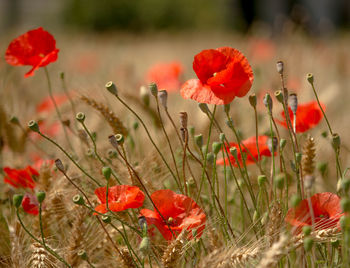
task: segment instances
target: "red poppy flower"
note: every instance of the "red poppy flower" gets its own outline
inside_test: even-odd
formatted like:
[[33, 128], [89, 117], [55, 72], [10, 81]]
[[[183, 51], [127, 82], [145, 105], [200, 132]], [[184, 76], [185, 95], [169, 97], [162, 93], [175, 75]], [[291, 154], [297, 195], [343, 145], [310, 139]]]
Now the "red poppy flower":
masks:
[[34, 189], [35, 187], [35, 181], [33, 180], [33, 176], [39, 176], [39, 175], [38, 171], [30, 166], [28, 166], [24, 169], [13, 169], [9, 167], [4, 167], [3, 171], [7, 174], [4, 178], [4, 182], [9, 184], [16, 188], [27, 188]]
[[[189, 197], [181, 194], [177, 194], [170, 190], [160, 190], [155, 192], [151, 196], [151, 198], [165, 220], [165, 222], [156, 209], [154, 211], [147, 209], [142, 209], [140, 212], [141, 215], [145, 216], [148, 224], [154, 224], [166, 240], [170, 240], [174, 238], [169, 228], [170, 227], [176, 237], [184, 229], [190, 230], [197, 229], [197, 233], [196, 237], [199, 238], [202, 234], [205, 227], [206, 216], [202, 209]], [[190, 234], [189, 239], [193, 236]]]
[[39, 213], [39, 204], [35, 195], [30, 194], [26, 193], [23, 198], [22, 203], [23, 210], [27, 213], [30, 214], [34, 215], [38, 215]]
[[181, 94], [184, 99], [193, 99], [200, 103], [217, 104], [228, 104], [236, 97], [244, 97], [250, 89], [254, 79], [253, 73], [248, 61], [242, 53], [234, 48], [226, 47], [220, 47], [222, 48], [214, 49], [204, 50], [194, 57], [193, 68], [198, 78], [189, 80], [181, 87]]
[[[252, 164], [259, 159], [258, 158], [258, 152], [256, 144], [256, 137], [254, 136], [240, 142], [244, 145], [241, 145], [242, 151], [246, 153], [246, 165]], [[258, 143], [260, 156], [265, 156], [270, 157], [272, 156], [270, 151], [268, 147], [268, 140], [271, 138], [267, 136], [258, 136]], [[235, 147], [237, 150], [237, 156], [241, 167], [243, 164], [242, 160], [242, 156], [240, 152], [239, 145], [236, 143], [230, 143], [229, 146], [226, 146], [228, 153], [230, 148]], [[229, 161], [227, 157], [224, 159], [218, 159], [216, 163], [218, 165], [224, 165], [224, 163], [229, 166]], [[230, 161], [233, 165], [237, 166], [236, 160], [235, 160], [234, 156], [229, 153], [230, 158], [229, 156]]]
[[[318, 193], [314, 195], [310, 198], [313, 212], [315, 225], [314, 228], [317, 230], [321, 229], [334, 228], [338, 226], [339, 220], [343, 214], [341, 210], [340, 203], [340, 198], [335, 194], [327, 192], [322, 193]], [[302, 229], [303, 225], [304, 226], [312, 225], [312, 221], [309, 204], [307, 199], [303, 199], [300, 203], [296, 208], [290, 208], [287, 213], [285, 221], [292, 225], [295, 229], [296, 233], [299, 233]]]
[[16, 38], [11, 42], [6, 51], [5, 58], [8, 64], [15, 66], [29, 65], [33, 66], [31, 70], [25, 74], [25, 78], [33, 75], [35, 70], [41, 67], [47, 66], [49, 64], [57, 60], [57, 55], [59, 51], [56, 47], [56, 42], [53, 36], [48, 32], [44, 30], [41, 26], [40, 28], [28, 31], [28, 32]]
[[179, 79], [180, 77], [183, 72], [183, 66], [178, 62], [170, 62], [168, 63], [158, 63], [153, 65], [147, 72], [146, 77], [146, 81], [147, 83], [154, 82], [157, 84], [158, 88], [163, 89], [165, 89], [169, 92], [175, 91], [179, 90], [181, 84]]
[[[135, 186], [123, 185], [118, 185], [116, 186], [109, 187], [108, 192], [108, 206], [111, 211], [117, 212], [125, 210], [131, 208], [137, 208], [143, 205], [144, 199], [144, 194], [139, 188]], [[94, 209], [100, 213], [107, 213], [106, 202], [106, 187], [100, 187], [95, 190], [95, 193], [99, 200], [100, 200], [101, 204]]]
[[[37, 106], [36, 109], [38, 113], [49, 113], [56, 109], [55, 108], [54, 104], [52, 101], [51, 97], [47, 96], [49, 97], [45, 97]], [[58, 107], [65, 103], [68, 99], [67, 95], [65, 94], [61, 94], [63, 95], [54, 95], [53, 97]]]
[[[320, 122], [323, 117], [323, 114], [316, 101], [313, 101], [308, 103], [302, 104], [298, 104], [297, 110], [296, 113], [296, 132], [298, 133], [302, 133], [314, 127]], [[285, 117], [284, 111], [282, 111], [281, 114], [284, 120], [283, 121], [277, 120], [276, 121], [281, 125], [287, 129], [287, 125]], [[289, 107], [289, 113], [291, 121], [292, 123], [294, 119], [294, 116], [292, 111]], [[322, 108], [325, 109], [325, 105], [321, 104]]]

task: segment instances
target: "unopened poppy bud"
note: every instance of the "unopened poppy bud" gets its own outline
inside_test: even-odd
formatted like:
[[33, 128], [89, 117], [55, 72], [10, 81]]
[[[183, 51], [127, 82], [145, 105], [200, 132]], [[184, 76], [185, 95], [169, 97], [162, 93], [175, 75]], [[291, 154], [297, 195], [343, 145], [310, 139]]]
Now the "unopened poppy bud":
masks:
[[267, 181], [267, 177], [264, 175], [259, 175], [258, 178], [258, 183], [259, 187], [265, 186], [264, 185], [266, 182]]
[[345, 197], [344, 196], [341, 200], [340, 204], [341, 204], [342, 211], [345, 212], [350, 212], [350, 202], [349, 198]]
[[76, 195], [72, 198], [72, 199], [75, 204], [80, 205], [84, 205], [85, 203], [85, 202], [82, 196], [78, 194]]
[[122, 145], [124, 142], [124, 136], [121, 134], [116, 134], [115, 137], [116, 140], [119, 145]]
[[39, 203], [42, 203], [44, 200], [46, 196], [46, 193], [42, 191], [40, 191], [36, 193], [36, 196]]
[[257, 99], [256, 94], [251, 94], [249, 97], [249, 102], [252, 107], [255, 108], [257, 104]]
[[226, 125], [230, 128], [233, 129], [234, 125], [232, 118], [230, 118], [226, 121]]
[[298, 152], [294, 154], [296, 155], [295, 156], [297, 163], [301, 164], [300, 163], [302, 159], [302, 153]]
[[23, 198], [23, 194], [15, 194], [13, 197], [13, 203], [16, 208], [19, 208], [22, 202]]
[[86, 254], [85, 250], [79, 250], [77, 254], [82, 260], [87, 260], [88, 259], [87, 252]]
[[151, 93], [154, 97], [157, 97], [158, 92], [158, 88], [156, 83], [153, 82], [149, 84], [149, 89]]
[[192, 137], [194, 136], [195, 132], [195, 127], [193, 126], [189, 126], [188, 129], [189, 132]]
[[348, 178], [346, 178], [342, 180], [341, 183], [341, 188], [345, 191], [343, 192], [348, 192], [348, 191], [350, 188], [350, 179]]
[[205, 103], [199, 103], [198, 106], [201, 110], [203, 113], [207, 114], [209, 110], [208, 105]]
[[314, 77], [312, 73], [308, 73], [307, 76], [307, 81], [311, 84], [313, 84], [314, 80]]
[[310, 251], [311, 250], [313, 246], [313, 242], [314, 242], [312, 238], [310, 237], [306, 237], [304, 240], [304, 248], [306, 252]]
[[283, 150], [284, 149], [287, 142], [286, 139], [281, 138], [280, 141], [280, 149]]
[[274, 94], [276, 98], [280, 103], [284, 103], [284, 99], [283, 94], [281, 90], [278, 90], [277, 92], [276, 90]]
[[278, 143], [278, 141], [276, 137], [272, 137], [274, 138], [269, 138], [267, 142], [268, 149], [269, 149], [271, 153], [274, 152], [276, 152]]
[[229, 150], [231, 155], [234, 156], [235, 160], [236, 159], [238, 158], [238, 154], [237, 149], [236, 147], [231, 147]]
[[315, 179], [316, 178], [312, 175], [306, 175], [304, 178], [304, 185], [306, 190], [311, 190], [312, 187], [314, 183]]
[[203, 144], [203, 135], [201, 134], [199, 134], [194, 137], [194, 138], [196, 145], [200, 148], [202, 148]]
[[77, 122], [78, 121], [82, 123], [85, 121], [85, 114], [82, 112], [78, 112], [76, 115]]
[[293, 93], [289, 95], [289, 104], [292, 111], [294, 115], [295, 115], [297, 111], [298, 103], [297, 95], [294, 93]]
[[37, 122], [33, 120], [29, 121], [28, 125], [29, 129], [33, 131], [34, 132], [35, 132], [39, 133], [40, 131], [39, 126]]
[[147, 233], [147, 221], [145, 216], [140, 216], [138, 217], [138, 221], [141, 231], [144, 232], [144, 230], [146, 235]]
[[215, 155], [216, 155], [220, 152], [222, 145], [222, 143], [220, 142], [213, 142], [212, 145], [212, 150]]
[[140, 89], [140, 97], [145, 106], [147, 106], [147, 108], [150, 104], [150, 96], [149, 92], [145, 86], [141, 86]]
[[339, 149], [341, 143], [340, 136], [336, 133], [335, 132], [332, 136], [332, 144], [334, 149], [337, 150]]
[[108, 181], [110, 178], [112, 171], [110, 167], [105, 166], [105, 167], [102, 168], [102, 173], [106, 180]]
[[60, 159], [56, 159], [55, 162], [55, 164], [58, 170], [62, 172], [65, 172], [65, 169], [63, 164], [61, 160]]
[[274, 183], [278, 189], [282, 190], [284, 186], [285, 176], [285, 174], [283, 173], [281, 173], [277, 175], [274, 179]]
[[225, 134], [224, 133], [220, 133], [219, 136], [220, 141], [223, 143], [224, 143], [225, 139]]
[[107, 215], [103, 215], [101, 218], [103, 222], [107, 224], [111, 223], [111, 217]]
[[291, 201], [292, 207], [296, 208], [300, 203], [301, 201], [301, 199], [299, 195], [296, 194], [291, 197]]
[[214, 162], [214, 154], [211, 152], [210, 151], [207, 155], [207, 161], [209, 164], [213, 164]]
[[282, 75], [284, 70], [284, 65], [283, 61], [277, 61], [276, 65], [277, 71], [278, 73]]
[[166, 109], [168, 108], [167, 105], [168, 94], [166, 90], [160, 90], [158, 93], [158, 97], [160, 102], [162, 106]]
[[227, 115], [230, 111], [231, 103], [227, 103], [229, 104], [225, 104], [224, 107], [224, 111]]
[[309, 236], [310, 235], [312, 230], [311, 226], [303, 226], [302, 231], [305, 236]]
[[140, 252], [141, 252], [142, 256], [147, 256], [150, 248], [150, 241], [148, 237], [146, 236], [142, 238], [139, 248]]
[[186, 128], [187, 128], [188, 118], [188, 116], [186, 112], [181, 112], [179, 113], [180, 119], [180, 121], [181, 127]]
[[10, 121], [13, 125], [14, 124], [18, 125], [19, 123], [19, 121], [17, 117], [16, 116], [12, 116], [10, 119]]
[[107, 90], [111, 93], [116, 96], [118, 96], [118, 91], [116, 86], [112, 81], [108, 81], [110, 82], [107, 82], [105, 86]]
[[265, 106], [268, 110], [271, 113], [273, 105], [272, 99], [269, 93], [267, 93], [264, 98], [263, 101], [263, 102]]

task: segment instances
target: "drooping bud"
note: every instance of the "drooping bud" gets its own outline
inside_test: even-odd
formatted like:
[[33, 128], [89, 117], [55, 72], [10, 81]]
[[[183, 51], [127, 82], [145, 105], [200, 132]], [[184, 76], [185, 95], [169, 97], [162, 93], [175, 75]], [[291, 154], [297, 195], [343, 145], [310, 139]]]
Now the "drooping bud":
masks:
[[55, 164], [58, 170], [64, 173], [65, 172], [65, 168], [61, 160], [60, 159], [56, 159], [55, 162]]
[[29, 121], [28, 125], [29, 129], [30, 129], [34, 132], [35, 132], [39, 133], [40, 131], [39, 126], [37, 122], [33, 120]]
[[140, 89], [140, 97], [145, 106], [147, 106], [147, 108], [150, 104], [150, 96], [149, 91], [145, 86], [141, 86]]
[[76, 195], [72, 198], [72, 199], [75, 204], [80, 205], [84, 205], [85, 203], [85, 202], [82, 196], [78, 194]]
[[46, 193], [42, 191], [40, 191], [36, 193], [36, 196], [39, 203], [42, 203], [44, 200], [46, 196]]
[[226, 125], [230, 128], [233, 129], [234, 128], [234, 124], [232, 118], [230, 118], [226, 121]]
[[283, 94], [281, 90], [278, 90], [277, 92], [276, 90], [274, 94], [276, 98], [280, 103], [284, 103], [284, 99]]
[[13, 197], [13, 203], [16, 208], [19, 208], [22, 202], [23, 198], [23, 194], [15, 194]]
[[199, 103], [198, 106], [201, 110], [203, 113], [207, 114], [209, 110], [208, 105], [205, 103]]
[[180, 121], [181, 127], [186, 128], [187, 128], [188, 118], [188, 117], [187, 113], [182, 111], [182, 112], [179, 113], [180, 117]]
[[311, 84], [313, 84], [314, 80], [314, 77], [312, 73], [308, 73], [307, 76], [307, 81]]
[[249, 102], [251, 106], [255, 109], [255, 108], [257, 104], [257, 98], [255, 92], [253, 95], [252, 93], [249, 97]]
[[284, 70], [284, 65], [283, 61], [277, 61], [276, 65], [277, 71], [278, 73], [282, 75]]
[[199, 134], [194, 137], [194, 138], [196, 145], [200, 148], [202, 148], [203, 144], [203, 135], [201, 134]]
[[342, 179], [341, 183], [341, 187], [344, 191], [346, 194], [350, 188], [350, 180], [349, 178], [345, 178], [343, 179]]
[[110, 178], [112, 171], [110, 167], [105, 166], [105, 167], [102, 168], [102, 173], [106, 180], [108, 181]]
[[158, 88], [156, 83], [153, 82], [149, 84], [149, 89], [151, 93], [154, 97], [157, 97], [158, 93]]
[[147, 224], [146, 217], [144, 216], [139, 216], [138, 219], [138, 223], [142, 232], [144, 233], [144, 231], [146, 235], [147, 233]]
[[168, 94], [166, 90], [160, 90], [158, 93], [158, 97], [161, 104], [164, 108], [165, 109], [169, 108], [167, 106], [167, 104]]
[[105, 86], [108, 91], [112, 94], [116, 96], [118, 96], [118, 91], [116, 86], [112, 81], [108, 81], [110, 82], [107, 82]]
[[216, 155], [220, 152], [222, 145], [222, 143], [220, 142], [213, 142], [212, 145], [212, 150], [215, 155]]
[[143, 237], [139, 246], [139, 249], [142, 256], [147, 256], [149, 252], [150, 246], [150, 241], [148, 237], [146, 236], [144, 237]]
[[289, 95], [289, 104], [292, 111], [294, 115], [295, 115], [297, 111], [298, 103], [297, 95], [294, 93], [293, 93]]
[[271, 97], [269, 93], [267, 93], [264, 98], [263, 101], [263, 102], [265, 106], [268, 110], [271, 113], [273, 106], [272, 98]]
[[77, 122], [78, 121], [82, 123], [85, 121], [85, 114], [82, 112], [78, 112], [76, 115]]

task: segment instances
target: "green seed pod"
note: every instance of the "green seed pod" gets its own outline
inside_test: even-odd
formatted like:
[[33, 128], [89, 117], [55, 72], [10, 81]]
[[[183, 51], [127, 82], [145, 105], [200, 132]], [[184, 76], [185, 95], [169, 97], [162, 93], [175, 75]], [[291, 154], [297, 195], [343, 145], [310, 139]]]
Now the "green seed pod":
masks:
[[311, 250], [313, 246], [313, 242], [314, 242], [312, 238], [310, 237], [306, 237], [304, 240], [304, 248], [306, 252], [310, 251]]
[[112, 171], [110, 167], [105, 166], [105, 167], [102, 168], [102, 173], [106, 180], [108, 181], [110, 178]]
[[341, 207], [343, 211], [344, 212], [350, 212], [350, 199], [346, 197], [343, 197], [341, 200], [340, 205], [341, 203]]
[[296, 153], [295, 154], [296, 160], [298, 164], [300, 164], [302, 159], [302, 154], [298, 152]]
[[287, 142], [286, 139], [281, 138], [280, 141], [280, 148], [282, 152], [285, 147]]
[[42, 203], [44, 200], [46, 196], [46, 193], [42, 191], [40, 191], [36, 193], [36, 196], [39, 203]]
[[203, 136], [204, 135], [200, 134], [198, 135], [197, 135], [194, 137], [196, 145], [200, 148], [202, 148], [203, 144]]
[[335, 150], [338, 150], [340, 146], [341, 142], [340, 137], [338, 134], [334, 133], [332, 136], [332, 144]]
[[314, 82], [314, 77], [312, 73], [308, 73], [307, 76], [307, 81], [311, 84], [315, 83]]
[[202, 112], [206, 114], [207, 112], [208, 114], [209, 109], [207, 104], [203, 103], [199, 103], [198, 106], [201, 110]]
[[108, 91], [112, 94], [116, 96], [118, 96], [118, 91], [116, 86], [112, 81], [108, 81], [110, 82], [107, 82], [105, 86]]
[[87, 260], [88, 259], [87, 252], [86, 254], [85, 250], [81, 250], [79, 251], [78, 251], [77, 255], [83, 260]]
[[283, 173], [281, 173], [277, 175], [274, 179], [274, 183], [278, 189], [282, 190], [284, 186], [285, 176], [285, 174]]
[[211, 152], [210, 151], [207, 155], [207, 162], [210, 164], [214, 164], [214, 154]]
[[225, 142], [225, 134], [224, 133], [220, 133], [219, 136], [220, 141], [223, 143]]
[[75, 204], [80, 205], [84, 205], [85, 203], [85, 202], [82, 196], [78, 194], [74, 196], [73, 199], [72, 199]]
[[124, 136], [121, 134], [116, 134], [115, 137], [116, 140], [119, 145], [122, 145], [124, 142]]
[[212, 145], [212, 150], [215, 155], [216, 155], [220, 152], [222, 145], [222, 143], [220, 142], [213, 142]]
[[111, 217], [107, 215], [103, 215], [101, 218], [103, 222], [107, 224], [111, 223]]
[[28, 125], [29, 129], [33, 131], [34, 132], [35, 132], [39, 133], [40, 131], [38, 123], [34, 120], [30, 120], [32, 121], [29, 121]]
[[291, 197], [291, 201], [292, 207], [296, 208], [300, 203], [301, 201], [301, 199], [299, 195], [296, 194]]
[[19, 208], [22, 202], [23, 198], [23, 194], [15, 194], [13, 197], [13, 203], [16, 208]]
[[149, 91], [145, 86], [141, 86], [140, 89], [140, 97], [144, 105], [147, 107], [150, 105], [150, 96]]
[[278, 90], [277, 92], [276, 90], [274, 94], [276, 98], [280, 103], [284, 103], [284, 99], [283, 94], [281, 90]]
[[252, 107], [255, 108], [257, 104], [257, 98], [255, 94], [251, 94], [249, 97], [249, 102]]
[[157, 97], [158, 93], [158, 87], [156, 83], [153, 82], [149, 84], [149, 89], [151, 93], [154, 97]]
[[258, 183], [259, 187], [265, 186], [264, 185], [266, 182], [267, 181], [267, 177], [264, 175], [259, 175], [258, 178]]
[[78, 112], [76, 115], [76, 120], [82, 123], [85, 121], [85, 114], [82, 112]]
[[310, 235], [312, 230], [311, 226], [303, 226], [302, 231], [305, 236], [309, 236]]
[[238, 155], [237, 148], [235, 147], [233, 147], [229, 149], [230, 154], [237, 160], [238, 159]]

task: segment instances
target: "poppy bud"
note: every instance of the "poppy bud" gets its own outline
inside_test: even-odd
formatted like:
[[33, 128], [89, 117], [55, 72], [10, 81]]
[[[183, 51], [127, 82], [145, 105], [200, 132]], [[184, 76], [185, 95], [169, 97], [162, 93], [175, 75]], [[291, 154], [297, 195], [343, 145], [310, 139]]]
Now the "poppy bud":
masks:
[[284, 65], [283, 61], [277, 61], [276, 65], [277, 71], [278, 73], [282, 75], [284, 70]]
[[116, 140], [119, 145], [122, 145], [124, 142], [124, 136], [121, 134], [116, 134], [115, 137]]
[[58, 170], [62, 172], [65, 172], [65, 169], [63, 164], [61, 160], [60, 159], [56, 159], [55, 162], [55, 164]]
[[350, 202], [349, 198], [345, 197], [344, 196], [341, 200], [340, 205], [341, 203], [341, 207], [343, 211], [344, 212], [350, 212]]
[[220, 142], [213, 142], [212, 145], [212, 150], [215, 155], [217, 155], [219, 153], [222, 146], [222, 143]]
[[339, 149], [341, 143], [340, 138], [340, 136], [336, 133], [335, 132], [332, 136], [332, 144], [334, 149], [337, 150]]
[[146, 236], [147, 237], [143, 237], [140, 244], [139, 249], [142, 255], [143, 256], [147, 256], [149, 251], [150, 241], [148, 237]]
[[107, 82], [105, 86], [108, 91], [112, 94], [116, 96], [118, 96], [118, 91], [116, 86], [112, 81], [108, 81], [110, 82]]
[[15, 194], [13, 197], [13, 203], [16, 208], [19, 208], [22, 202], [23, 198], [23, 194]]
[[181, 112], [179, 113], [180, 117], [180, 121], [181, 127], [186, 128], [187, 128], [188, 116], [186, 112]]
[[265, 106], [268, 110], [271, 113], [273, 105], [272, 99], [269, 93], [267, 93], [264, 98], [263, 101], [263, 102]]
[[151, 93], [154, 97], [157, 97], [158, 92], [158, 88], [156, 83], [153, 82], [149, 84], [149, 89]]
[[188, 129], [189, 132], [192, 137], [194, 136], [195, 132], [195, 127], [193, 126], [189, 126]]
[[276, 90], [274, 94], [276, 98], [280, 103], [284, 103], [284, 99], [283, 94], [281, 90], [278, 90], [277, 92]]
[[168, 108], [167, 105], [168, 94], [166, 90], [160, 90], [158, 93], [158, 97], [160, 102], [162, 106], [166, 109]]
[[147, 235], [147, 224], [146, 217], [144, 216], [139, 216], [138, 218], [138, 222], [141, 230], [143, 233], [146, 229], [146, 232], [145, 232]]
[[220, 133], [219, 136], [220, 141], [223, 143], [224, 143], [225, 139], [225, 134], [224, 133]]
[[314, 77], [312, 73], [308, 73], [310, 74], [307, 74], [307, 81], [311, 84], [313, 84], [314, 80]]
[[208, 105], [205, 103], [199, 103], [198, 106], [201, 110], [203, 113], [207, 114], [209, 110]]
[[296, 155], [295, 156], [297, 163], [301, 164], [300, 163], [302, 159], [302, 153], [298, 152], [294, 154]]
[[313, 239], [310, 237], [306, 237], [304, 240], [304, 248], [306, 252], [310, 251], [312, 249], [313, 243]]
[[150, 96], [149, 92], [145, 86], [141, 86], [140, 89], [140, 95], [141, 99], [144, 104], [144, 105], [148, 107], [150, 104]]
[[82, 260], [87, 260], [88, 259], [87, 252], [86, 254], [85, 250], [79, 250], [77, 254]]
[[105, 167], [102, 168], [102, 173], [106, 180], [108, 181], [110, 178], [112, 171], [110, 167], [105, 166]]
[[41, 191], [40, 191], [36, 193], [36, 196], [39, 203], [42, 203], [44, 200], [46, 196], [45, 192]]
[[267, 142], [267, 146], [268, 146], [270, 152], [273, 153], [271, 152], [276, 152], [278, 143], [278, 141], [276, 137], [272, 137], [274, 138], [269, 138]]
[[286, 139], [281, 138], [280, 141], [280, 149], [283, 150], [287, 142]]
[[19, 121], [17, 117], [16, 116], [12, 116], [10, 119], [10, 123], [18, 125], [19, 123]]
[[39, 133], [40, 131], [38, 123], [34, 120], [30, 120], [32, 121], [29, 121], [28, 125], [29, 129], [33, 131], [34, 132], [35, 132]]
[[103, 215], [101, 218], [103, 222], [107, 224], [111, 223], [111, 217], [107, 215]]
[[194, 138], [196, 145], [200, 148], [202, 148], [203, 144], [203, 135], [201, 134], [199, 134], [194, 137]]
[[285, 174], [283, 173], [281, 173], [277, 175], [274, 179], [274, 183], [278, 189], [282, 190], [284, 186], [285, 176]]
[[227, 103], [229, 104], [225, 104], [224, 107], [224, 111], [227, 115], [230, 111], [231, 103]]
[[237, 149], [236, 147], [233, 147], [229, 149], [231, 156], [232, 154], [237, 161], [238, 156]]
[[309, 236], [310, 235], [312, 230], [311, 226], [303, 226], [302, 231], [305, 236]]
[[297, 95], [294, 93], [293, 93], [289, 95], [289, 104], [292, 111], [294, 115], [295, 115], [297, 111], [298, 103]]
[[77, 122], [78, 121], [82, 123], [85, 121], [85, 114], [82, 112], [78, 112], [76, 115]]
[[234, 126], [232, 118], [230, 118], [226, 121], [226, 125], [230, 128], [233, 129]]
[[301, 201], [301, 199], [299, 195], [296, 194], [291, 197], [291, 202], [293, 208], [294, 206], [294, 208], [298, 206]]
[[210, 152], [207, 154], [207, 161], [209, 164], [213, 164], [214, 162], [214, 154]]
[[85, 203], [85, 202], [82, 196], [78, 194], [76, 195], [72, 198], [72, 199], [75, 204], [80, 205], [84, 205]]
[[341, 183], [341, 188], [345, 191], [343, 192], [348, 192], [348, 191], [350, 187], [350, 179], [348, 178], [346, 178], [342, 180]]
[[266, 183], [267, 179], [268, 178], [264, 175], [259, 175], [258, 178], [258, 183], [259, 187], [261, 187]]
[[249, 102], [252, 107], [255, 108], [257, 104], [257, 99], [256, 94], [251, 94], [249, 97]]

